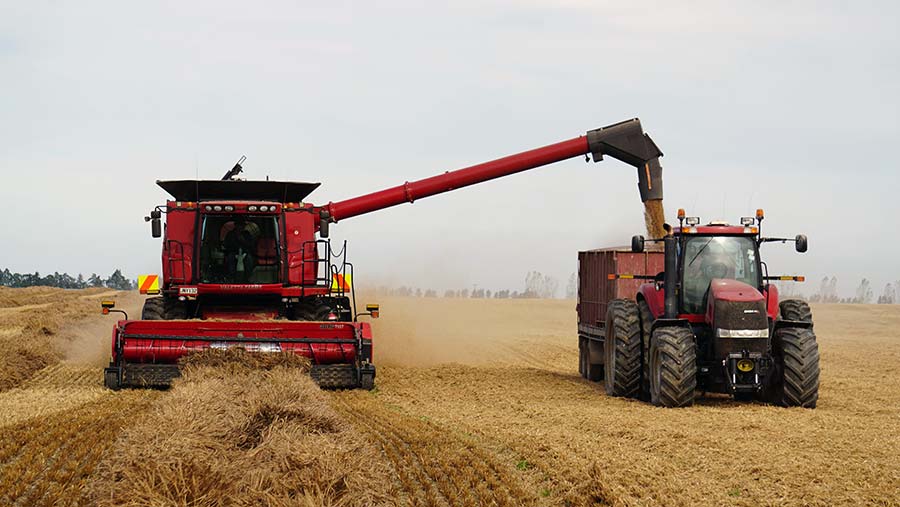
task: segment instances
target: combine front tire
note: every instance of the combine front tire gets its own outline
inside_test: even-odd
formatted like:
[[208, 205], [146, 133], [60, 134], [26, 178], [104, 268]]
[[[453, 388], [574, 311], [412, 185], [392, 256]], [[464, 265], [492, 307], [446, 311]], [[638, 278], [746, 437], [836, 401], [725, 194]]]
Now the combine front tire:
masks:
[[681, 327], [663, 327], [657, 329], [653, 332], [650, 349], [650, 393], [651, 401], [655, 406], [672, 407], [684, 407], [692, 405], [695, 397], [697, 367], [696, 362], [696, 350], [693, 333], [687, 328]]
[[121, 369], [116, 367], [109, 367], [104, 369], [104, 385], [109, 389], [115, 391], [121, 389]]
[[160, 297], [153, 297], [145, 300], [142, 311], [141, 320], [165, 320], [165, 305], [164, 298]]
[[188, 318], [187, 313], [187, 307], [179, 301], [173, 299], [162, 297], [153, 297], [145, 300], [142, 312], [142, 320], [183, 320]]
[[807, 408], [815, 408], [817, 403], [819, 382], [819, 353], [815, 334], [811, 328], [784, 327], [779, 329], [774, 333], [773, 352], [775, 362], [774, 381], [771, 385], [769, 400], [774, 403], [789, 407], [795, 406]]
[[783, 320], [805, 322], [813, 323], [812, 312], [807, 302], [795, 299], [788, 299], [781, 302], [779, 306], [782, 321]]
[[604, 367], [606, 393], [612, 396], [638, 397], [640, 391], [641, 369], [641, 340], [640, 317], [638, 306], [634, 301], [623, 299], [616, 299], [609, 303], [606, 321], [606, 334], [604, 344], [605, 360]]

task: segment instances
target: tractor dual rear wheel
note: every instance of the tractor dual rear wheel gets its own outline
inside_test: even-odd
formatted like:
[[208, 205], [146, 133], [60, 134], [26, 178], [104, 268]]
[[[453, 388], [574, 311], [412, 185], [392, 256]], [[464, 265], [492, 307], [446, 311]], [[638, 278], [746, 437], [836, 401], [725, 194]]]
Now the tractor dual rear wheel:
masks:
[[807, 302], [796, 299], [783, 300], [779, 305], [780, 317], [783, 320], [805, 322], [813, 323], [813, 319], [811, 310]]
[[604, 363], [605, 387], [607, 394], [614, 396], [637, 398], [640, 394], [641, 380], [641, 334], [639, 309], [635, 301], [624, 299], [617, 299], [609, 302], [606, 321], [606, 332], [604, 344], [605, 359]]
[[776, 330], [773, 337], [773, 354], [775, 362], [774, 378], [767, 397], [770, 402], [788, 407], [816, 408], [819, 384], [819, 354], [816, 336], [811, 328], [783, 327]]
[[653, 331], [650, 349], [650, 393], [651, 401], [655, 406], [672, 407], [685, 407], [693, 404], [697, 382], [696, 348], [693, 334], [690, 329], [683, 327], [661, 327]]

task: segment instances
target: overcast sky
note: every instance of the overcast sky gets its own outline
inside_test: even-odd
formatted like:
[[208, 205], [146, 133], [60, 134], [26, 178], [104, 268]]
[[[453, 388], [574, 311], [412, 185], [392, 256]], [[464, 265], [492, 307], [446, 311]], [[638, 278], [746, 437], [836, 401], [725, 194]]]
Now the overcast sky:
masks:
[[[900, 139], [900, 9], [896, 2], [522, 2], [456, 1], [447, 6], [422, 2], [17, 2], [0, 0], [0, 208], [5, 212], [0, 239], [0, 266], [17, 271], [108, 273], [120, 266], [129, 275], [158, 272], [160, 245], [141, 218], [166, 198], [156, 179], [218, 178], [244, 153], [246, 177], [323, 182], [309, 200], [325, 203], [577, 136], [590, 129], [638, 116], [664, 153], [666, 212], [682, 207], [704, 219], [736, 220], [759, 207], [766, 209], [765, 232], [777, 235], [809, 234], [810, 252], [799, 256], [789, 245], [764, 246], [771, 272], [808, 275], [805, 292], [814, 291], [823, 275], [838, 275], [840, 292], [849, 296], [862, 276], [873, 280], [877, 296], [886, 282], [900, 279], [896, 220], [900, 213], [896, 148]], [[643, 227], [634, 169], [612, 159], [594, 164], [575, 159], [333, 225], [333, 240], [349, 239], [359, 285], [390, 282], [425, 287], [523, 288], [525, 272], [536, 269], [564, 280], [576, 269], [577, 250], [624, 244]]]

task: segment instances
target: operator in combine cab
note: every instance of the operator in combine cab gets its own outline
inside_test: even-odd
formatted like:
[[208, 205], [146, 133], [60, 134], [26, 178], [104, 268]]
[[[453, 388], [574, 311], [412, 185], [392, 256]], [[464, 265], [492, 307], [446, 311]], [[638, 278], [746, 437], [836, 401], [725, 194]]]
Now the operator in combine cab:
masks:
[[223, 245], [225, 253], [226, 269], [228, 275], [237, 283], [246, 283], [255, 267], [255, 261], [251, 253], [256, 245], [255, 236], [251, 231], [253, 224], [246, 223], [242, 218], [237, 221], [226, 223], [222, 229], [230, 227], [231, 230], [226, 233]]

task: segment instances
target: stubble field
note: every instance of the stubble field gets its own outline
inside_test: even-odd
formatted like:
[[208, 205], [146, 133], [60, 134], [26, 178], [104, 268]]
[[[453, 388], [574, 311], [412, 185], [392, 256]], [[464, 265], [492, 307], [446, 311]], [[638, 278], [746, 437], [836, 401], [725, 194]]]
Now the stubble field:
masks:
[[[423, 299], [381, 299], [382, 318], [375, 322], [378, 373], [376, 391], [321, 392], [307, 379], [301, 365], [279, 364], [258, 368], [233, 363], [196, 366], [169, 391], [105, 391], [100, 380], [113, 319], [95, 315], [103, 293], [38, 289], [0, 289], [0, 501], [1, 505], [590, 505], [900, 505], [900, 341], [900, 306], [814, 305], [822, 362], [822, 386], [817, 410], [787, 409], [707, 397], [689, 409], [669, 410], [604, 395], [602, 384], [583, 381], [577, 373], [574, 301]], [[134, 312], [141, 302], [135, 295], [123, 295], [126, 308]]]

